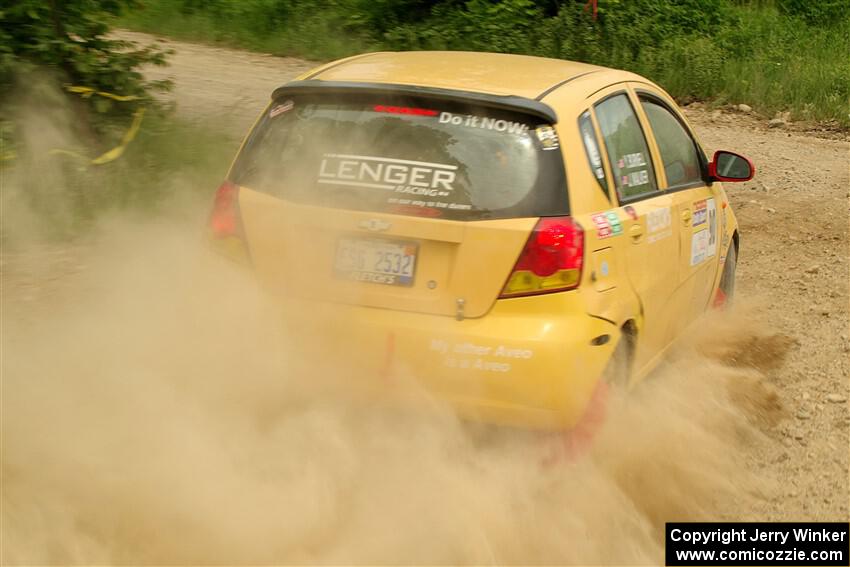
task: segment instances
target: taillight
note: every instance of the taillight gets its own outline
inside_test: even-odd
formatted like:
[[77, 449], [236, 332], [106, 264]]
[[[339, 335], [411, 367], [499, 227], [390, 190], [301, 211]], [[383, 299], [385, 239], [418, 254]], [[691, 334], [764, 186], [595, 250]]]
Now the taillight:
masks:
[[215, 195], [213, 207], [210, 217], [209, 223], [213, 238], [223, 238], [229, 236], [238, 236], [239, 221], [238, 204], [238, 186], [228, 181], [224, 181], [218, 189]]
[[555, 217], [539, 219], [499, 297], [503, 298], [557, 292], [576, 288], [580, 282], [584, 249], [584, 235], [582, 227], [570, 217]]
[[248, 260], [248, 252], [243, 233], [238, 203], [238, 196], [239, 186], [225, 180], [218, 189], [215, 195], [212, 211], [209, 220], [209, 225], [211, 240], [215, 248], [230, 258], [244, 262]]

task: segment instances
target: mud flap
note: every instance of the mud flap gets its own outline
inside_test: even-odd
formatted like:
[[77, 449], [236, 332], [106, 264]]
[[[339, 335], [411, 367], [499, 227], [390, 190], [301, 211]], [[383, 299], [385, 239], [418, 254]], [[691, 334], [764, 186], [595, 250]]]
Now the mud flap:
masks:
[[606, 420], [610, 391], [610, 386], [605, 380], [599, 380], [588, 403], [584, 413], [575, 427], [569, 430], [555, 434], [554, 445], [549, 453], [543, 459], [541, 463], [544, 466], [551, 466], [561, 463], [573, 463], [587, 453]]

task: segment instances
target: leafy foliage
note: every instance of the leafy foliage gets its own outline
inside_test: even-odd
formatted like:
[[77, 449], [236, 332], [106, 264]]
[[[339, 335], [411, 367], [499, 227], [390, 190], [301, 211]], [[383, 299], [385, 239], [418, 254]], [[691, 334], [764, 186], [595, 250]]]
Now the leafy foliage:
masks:
[[[134, 0], [16, 0], [0, 4], [0, 166], [4, 183], [3, 207], [40, 218], [52, 237], [65, 238], [88, 226], [95, 214], [109, 208], [155, 202], [158, 197], [149, 185], [164, 176], [166, 157], [148, 142], [168, 121], [158, 107], [147, 113], [146, 128], [120, 159], [98, 168], [84, 166], [93, 158], [115, 147], [129, 127], [132, 113], [141, 118], [139, 105], [152, 106], [152, 91], [169, 87], [166, 82], [146, 82], [139, 70], [145, 64], [165, 65], [166, 51], [153, 47], [141, 47], [109, 37], [109, 22]], [[158, 156], [160, 167], [144, 167], [147, 154]], [[96, 92], [131, 98], [120, 101]], [[81, 92], [70, 92], [70, 86], [87, 87]], [[0, 238], [7, 239], [7, 231], [0, 231]]]
[[789, 109], [801, 117], [834, 120], [850, 125], [846, 102], [850, 93], [850, 1], [836, 0], [598, 0], [598, 17], [593, 20], [584, 0], [346, 0], [147, 0], [144, 8], [129, 11], [123, 21], [129, 26], [195, 40], [218, 41], [274, 53], [320, 58], [333, 58], [370, 50], [391, 49], [441, 49], [510, 52], [576, 60], [635, 71], [661, 84], [676, 97], [748, 103], [765, 113]]
[[[167, 88], [167, 84], [145, 82], [138, 68], [146, 64], [164, 65], [166, 52], [154, 47], [137, 48], [133, 43], [108, 38], [108, 17], [119, 14], [132, 0], [17, 0], [11, 5], [0, 10], [0, 103], [7, 102], [14, 89], [15, 76], [25, 75], [35, 67], [51, 69], [61, 81], [122, 95], [147, 96], [149, 90]], [[97, 113], [124, 113], [127, 109], [103, 97], [90, 97], [91, 106]]]
[[828, 26], [837, 21], [842, 21], [846, 22], [850, 17], [850, 4], [845, 0], [778, 0], [777, 3], [779, 9], [782, 13], [802, 18], [811, 24], [821, 26]]

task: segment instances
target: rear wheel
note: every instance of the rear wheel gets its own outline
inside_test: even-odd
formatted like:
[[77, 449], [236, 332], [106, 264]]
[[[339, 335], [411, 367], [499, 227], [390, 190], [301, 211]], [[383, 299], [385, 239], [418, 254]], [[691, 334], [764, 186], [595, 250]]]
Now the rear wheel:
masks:
[[717, 293], [714, 300], [714, 307], [722, 309], [731, 305], [734, 299], [737, 256], [736, 250], [733, 243], [728, 251], [724, 265]]
[[628, 326], [624, 326], [622, 330], [621, 337], [613, 353], [603, 374], [603, 381], [613, 387], [620, 388], [625, 388], [629, 383], [631, 375], [632, 365], [634, 340], [633, 335]]
[[579, 458], [587, 452], [606, 419], [610, 393], [612, 389], [624, 388], [628, 385], [631, 374], [633, 356], [634, 332], [629, 323], [622, 328], [620, 339], [601, 377], [597, 383], [582, 416], [573, 428], [560, 434], [558, 444], [554, 451], [544, 459], [543, 463], [549, 465], [562, 460], [573, 461]]

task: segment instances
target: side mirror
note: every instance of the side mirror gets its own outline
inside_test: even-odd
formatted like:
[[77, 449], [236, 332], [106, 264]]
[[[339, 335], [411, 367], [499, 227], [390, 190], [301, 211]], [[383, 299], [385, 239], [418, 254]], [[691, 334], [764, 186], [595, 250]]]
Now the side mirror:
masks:
[[740, 182], [752, 179], [755, 173], [755, 167], [751, 161], [747, 158], [738, 154], [728, 151], [720, 150], [715, 152], [713, 159], [708, 165], [709, 177], [711, 181], [734, 182]]

